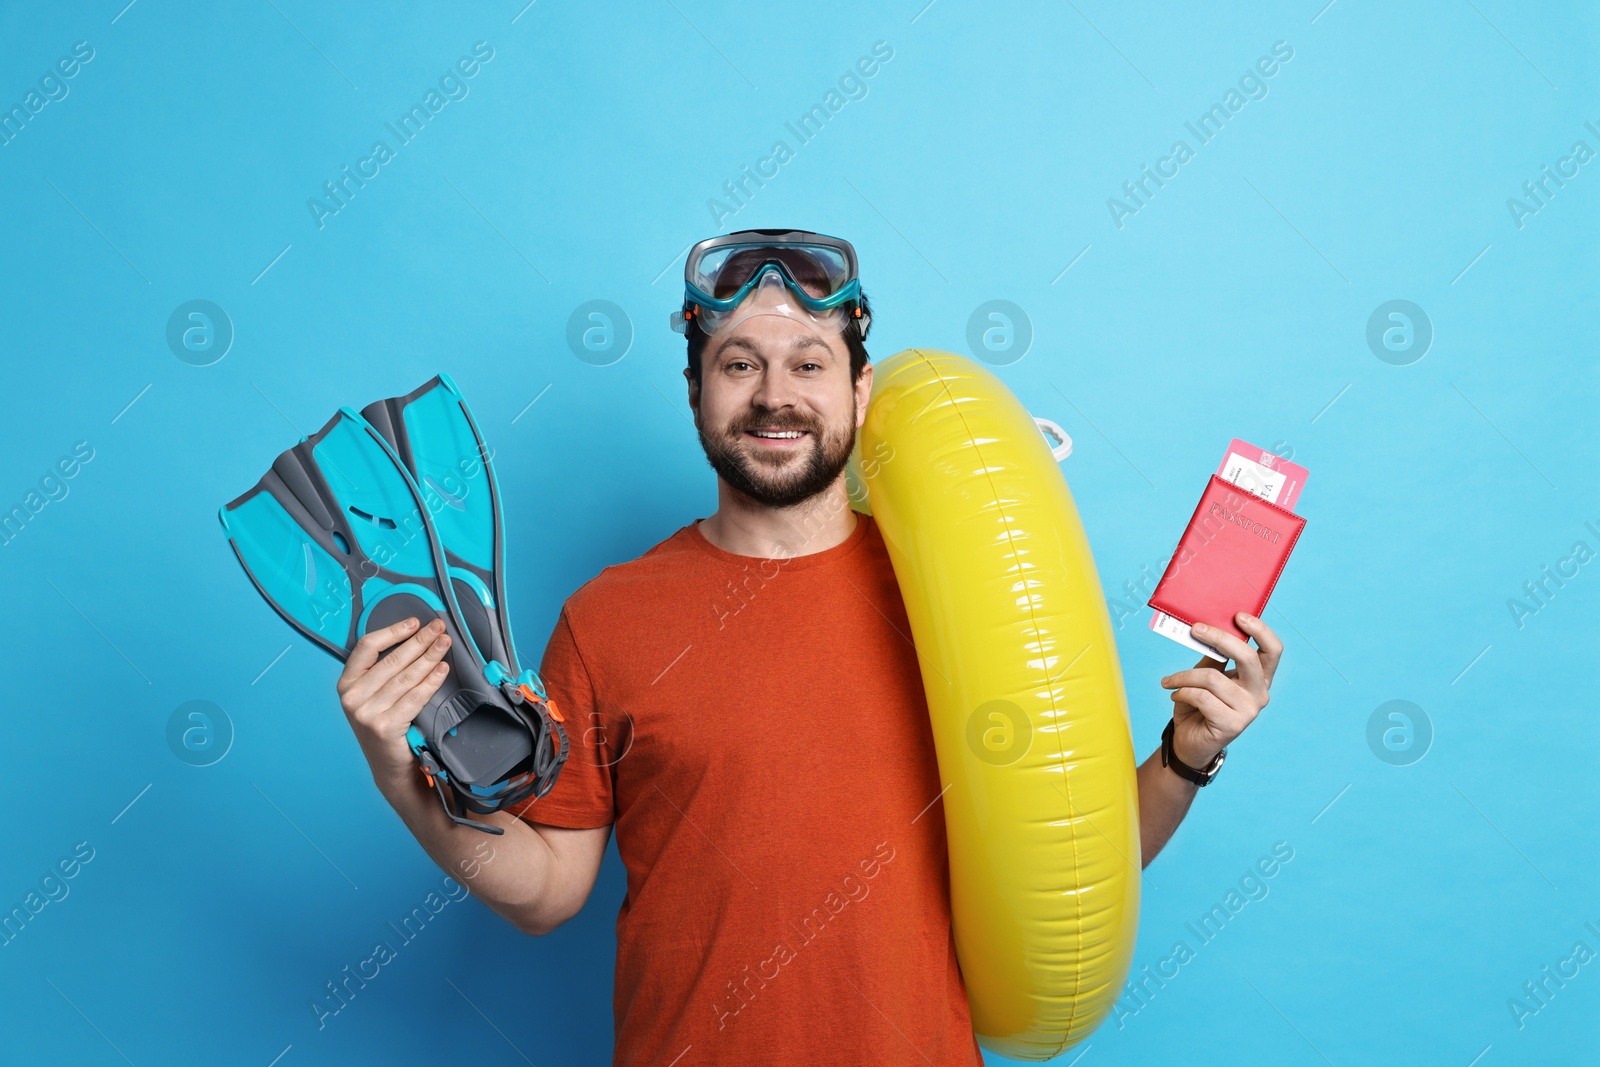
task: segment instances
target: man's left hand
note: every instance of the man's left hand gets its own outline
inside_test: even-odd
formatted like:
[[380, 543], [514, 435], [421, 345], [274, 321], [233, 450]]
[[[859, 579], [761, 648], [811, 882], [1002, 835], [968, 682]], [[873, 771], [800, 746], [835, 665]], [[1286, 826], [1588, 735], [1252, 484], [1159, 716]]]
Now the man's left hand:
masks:
[[1231, 658], [1236, 667], [1223, 671], [1211, 657], [1203, 657], [1195, 667], [1160, 679], [1162, 687], [1170, 689], [1174, 705], [1174, 752], [1185, 765], [1202, 769], [1252, 722], [1269, 701], [1269, 690], [1284, 647], [1275, 632], [1261, 620], [1241, 612], [1236, 616], [1237, 626], [1255, 639], [1255, 647], [1226, 630], [1204, 624], [1193, 625], [1192, 636]]

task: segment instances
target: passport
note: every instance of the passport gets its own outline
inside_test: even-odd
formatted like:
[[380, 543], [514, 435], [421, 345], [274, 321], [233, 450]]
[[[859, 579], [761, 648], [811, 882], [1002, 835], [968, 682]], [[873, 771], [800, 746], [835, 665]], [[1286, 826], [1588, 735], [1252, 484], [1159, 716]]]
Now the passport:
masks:
[[[1235, 623], [1234, 614], [1242, 611], [1260, 617], [1307, 519], [1219, 474], [1212, 474], [1164, 573], [1147, 604], [1183, 624], [1207, 623], [1229, 631], [1244, 640], [1249, 638]], [[1212, 658], [1228, 659], [1219, 653]]]

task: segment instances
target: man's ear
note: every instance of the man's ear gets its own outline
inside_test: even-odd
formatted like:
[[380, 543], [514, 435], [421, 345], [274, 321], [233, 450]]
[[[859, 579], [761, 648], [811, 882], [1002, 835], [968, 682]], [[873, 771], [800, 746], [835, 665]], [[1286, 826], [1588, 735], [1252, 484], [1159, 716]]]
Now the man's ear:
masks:
[[697, 411], [700, 398], [700, 385], [686, 366], [682, 372], [687, 382], [688, 390], [688, 402], [692, 411]]
[[858, 430], [864, 425], [873, 379], [873, 365], [869, 362], [864, 364], [862, 373], [855, 385], [855, 390], [857, 411], [856, 426]]

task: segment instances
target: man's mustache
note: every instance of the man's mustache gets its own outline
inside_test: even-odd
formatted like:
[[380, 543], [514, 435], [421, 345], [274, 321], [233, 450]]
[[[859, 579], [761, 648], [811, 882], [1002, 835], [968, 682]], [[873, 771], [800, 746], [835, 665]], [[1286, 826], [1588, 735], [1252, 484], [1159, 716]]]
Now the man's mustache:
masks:
[[769, 418], [750, 421], [731, 428], [730, 432], [735, 435], [750, 431], [761, 430], [770, 430], [783, 431], [794, 430], [815, 432], [815, 424], [808, 422], [798, 422], [776, 418]]

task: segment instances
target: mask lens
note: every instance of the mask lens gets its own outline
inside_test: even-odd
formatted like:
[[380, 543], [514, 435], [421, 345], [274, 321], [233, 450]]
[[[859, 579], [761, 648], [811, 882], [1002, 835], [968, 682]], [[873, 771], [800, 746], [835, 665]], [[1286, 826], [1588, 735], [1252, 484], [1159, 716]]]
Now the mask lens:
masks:
[[[786, 318], [820, 335], [837, 334], [843, 331], [850, 320], [850, 312], [845, 306], [821, 311], [813, 311], [800, 304], [787, 285], [774, 269], [762, 273], [759, 281], [734, 309], [722, 312], [702, 307], [698, 319], [701, 329], [709, 336], [718, 336], [731, 331], [748, 319], [760, 316], [776, 316]], [[736, 286], [729, 293], [738, 291]]]
[[696, 286], [715, 299], [727, 299], [737, 292], [766, 262], [780, 263], [807, 294], [820, 299], [832, 295], [850, 281], [848, 263], [840, 250], [823, 245], [802, 245], [739, 244], [716, 248], [702, 256], [693, 273]]

